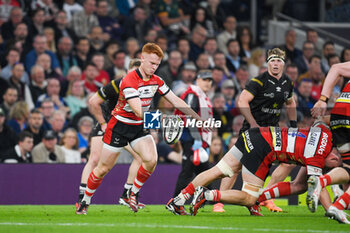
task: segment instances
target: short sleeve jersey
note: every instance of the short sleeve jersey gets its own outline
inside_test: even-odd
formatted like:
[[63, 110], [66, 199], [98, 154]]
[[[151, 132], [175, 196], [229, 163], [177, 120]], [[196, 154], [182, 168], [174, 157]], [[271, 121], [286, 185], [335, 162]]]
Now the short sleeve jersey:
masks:
[[261, 133], [274, 152], [270, 154], [274, 159], [283, 162], [293, 162], [300, 165], [306, 166], [308, 175], [321, 175], [322, 173], [321, 169], [325, 166], [325, 159], [332, 150], [332, 135], [330, 129], [320, 122], [316, 127], [304, 128], [290, 128], [268, 127], [260, 128]]
[[120, 92], [118, 102], [115, 108], [112, 113], [116, 118], [118, 120], [126, 124], [139, 125], [143, 124], [143, 120], [135, 115], [132, 110], [130, 106], [126, 101], [133, 98], [140, 98], [143, 112], [148, 111], [150, 107], [152, 100], [154, 96], [157, 92], [161, 95], [166, 95], [170, 90], [169, 88], [163, 80], [163, 79], [156, 75], [152, 75], [148, 81], [144, 81], [140, 72], [139, 69], [137, 69], [128, 73], [122, 80], [120, 84]]
[[[252, 79], [246, 86], [245, 89], [255, 97], [250, 103], [251, 112], [253, 116], [257, 123], [261, 126], [277, 126], [279, 121], [280, 116], [283, 105], [288, 99], [292, 98], [293, 92], [293, 84], [287, 75], [283, 74], [281, 78], [278, 80], [267, 73], [269, 72], [265, 72], [257, 77]], [[242, 130], [246, 130], [250, 127], [247, 121], [244, 121], [244, 124]]]
[[107, 122], [109, 121], [112, 115], [111, 114], [117, 103], [119, 96], [119, 87], [121, 80], [121, 79], [117, 80], [113, 80], [110, 82], [105, 86], [100, 88], [97, 92], [98, 96], [104, 101], [101, 105], [102, 113], [105, 120]]

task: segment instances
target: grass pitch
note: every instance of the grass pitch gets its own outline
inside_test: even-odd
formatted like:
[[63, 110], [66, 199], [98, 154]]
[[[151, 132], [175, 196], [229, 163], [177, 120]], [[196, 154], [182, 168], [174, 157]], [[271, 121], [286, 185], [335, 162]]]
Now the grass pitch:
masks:
[[226, 213], [215, 213], [211, 212], [212, 206], [208, 205], [198, 211], [197, 216], [176, 216], [167, 211], [163, 205], [149, 205], [137, 213], [133, 213], [128, 207], [113, 205], [91, 205], [88, 211], [88, 215], [84, 216], [75, 214], [75, 207], [72, 205], [14, 205], [12, 206], [0, 206], [0, 233], [27, 232], [43, 232], [47, 233], [62, 232], [68, 233], [73, 232], [95, 233], [104, 232], [126, 232], [130, 233], [134, 232], [151, 233], [165, 232], [169, 233], [174, 232], [178, 233], [193, 232], [283, 232], [293, 233], [295, 232], [326, 233], [340, 233], [350, 232], [350, 226], [342, 224], [324, 217], [324, 211], [321, 205], [316, 213], [310, 213], [306, 206], [282, 206], [284, 213], [270, 213], [266, 208], [262, 207], [264, 217], [258, 217], [250, 216], [247, 209], [239, 206], [225, 205]]

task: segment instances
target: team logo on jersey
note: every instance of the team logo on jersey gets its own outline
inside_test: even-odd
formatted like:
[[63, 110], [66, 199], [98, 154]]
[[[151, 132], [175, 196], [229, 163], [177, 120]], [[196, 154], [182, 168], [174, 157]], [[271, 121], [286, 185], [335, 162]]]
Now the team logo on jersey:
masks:
[[281, 87], [276, 87], [276, 92], [281, 92]]
[[159, 110], [155, 111], [157, 112], [144, 112], [144, 128], [147, 129], [160, 129], [161, 127], [161, 114]]
[[284, 98], [287, 99], [288, 99], [289, 95], [289, 92], [284, 92]]
[[274, 98], [274, 93], [264, 93], [264, 97], [267, 97]]

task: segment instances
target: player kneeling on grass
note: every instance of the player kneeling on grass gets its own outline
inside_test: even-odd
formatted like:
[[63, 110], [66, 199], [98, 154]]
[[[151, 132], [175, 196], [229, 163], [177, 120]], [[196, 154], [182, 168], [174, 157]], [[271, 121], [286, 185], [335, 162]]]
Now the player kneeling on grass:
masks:
[[[167, 208], [170, 210], [168, 206], [172, 206], [175, 210], [184, 205], [185, 201], [187, 200], [195, 193], [190, 209], [192, 215], [196, 215], [197, 211], [206, 201], [223, 202], [251, 207], [254, 206], [260, 194], [270, 167], [273, 161], [277, 160], [284, 163], [295, 163], [306, 167], [308, 176], [315, 175], [322, 175], [322, 169], [325, 165], [328, 167], [334, 167], [338, 165], [339, 160], [334, 160], [335, 155], [331, 153], [332, 143], [332, 136], [329, 128], [323, 122], [317, 122], [310, 128], [303, 129], [292, 128], [267, 127], [250, 129], [241, 134], [235, 145], [225, 155], [216, 166], [198, 175], [173, 201], [169, 202]], [[207, 185], [215, 179], [233, 175], [242, 171], [243, 184], [242, 191], [236, 190], [218, 191], [220, 190], [209, 190], [201, 186]], [[172, 211], [175, 215], [179, 213]]]

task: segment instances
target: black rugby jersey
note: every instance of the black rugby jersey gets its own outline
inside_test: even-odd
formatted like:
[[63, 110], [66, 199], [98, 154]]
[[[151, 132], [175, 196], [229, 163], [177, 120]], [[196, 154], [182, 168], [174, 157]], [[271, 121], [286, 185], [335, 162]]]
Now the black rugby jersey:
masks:
[[104, 101], [101, 105], [102, 113], [104, 118], [106, 122], [108, 122], [112, 116], [111, 113], [115, 107], [117, 103], [119, 96], [119, 87], [121, 80], [121, 79], [117, 80], [113, 80], [110, 82], [105, 86], [100, 88], [97, 93], [98, 93], [99, 97], [103, 99]]
[[[245, 89], [253, 95], [254, 99], [250, 102], [250, 106], [251, 112], [254, 118], [259, 126], [277, 126], [278, 124], [283, 105], [286, 101], [292, 97], [293, 93], [293, 84], [287, 75], [283, 74], [281, 78], [278, 80], [270, 75], [268, 72], [264, 72], [264, 73], [253, 79], [246, 85]], [[245, 119], [241, 132], [250, 128], [249, 123]]]

